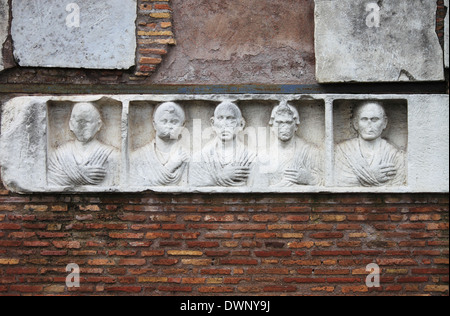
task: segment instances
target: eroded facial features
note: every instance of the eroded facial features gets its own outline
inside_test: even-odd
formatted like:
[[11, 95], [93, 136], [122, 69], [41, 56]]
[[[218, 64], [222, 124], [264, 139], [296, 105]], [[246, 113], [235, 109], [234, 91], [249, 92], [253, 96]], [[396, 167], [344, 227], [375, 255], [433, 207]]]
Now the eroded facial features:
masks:
[[358, 132], [361, 138], [367, 141], [371, 141], [380, 138], [384, 130], [387, 126], [387, 121], [384, 110], [379, 104], [375, 103], [369, 103], [360, 109], [355, 122], [355, 128]]
[[87, 143], [94, 139], [97, 134], [100, 130], [102, 125], [100, 115], [94, 106], [90, 104], [78, 104], [73, 109], [70, 121], [70, 129], [74, 134], [77, 140], [83, 143]]
[[184, 126], [185, 122], [185, 115], [184, 111], [178, 104], [171, 102], [167, 102], [160, 105], [155, 111], [153, 119], [154, 128], [155, 128], [157, 137], [161, 139], [166, 141], [171, 140], [178, 140]]
[[216, 133], [220, 139], [224, 142], [230, 141], [236, 138], [237, 135], [242, 128], [241, 124], [242, 120], [236, 112], [231, 106], [226, 106], [218, 109], [217, 110], [213, 119], [213, 127]]
[[165, 111], [158, 115], [154, 120], [154, 128], [155, 126], [157, 136], [163, 140], [178, 139], [179, 136], [184, 123], [181, 117], [175, 112], [169, 112]]
[[292, 139], [297, 131], [298, 127], [295, 120], [293, 116], [286, 113], [282, 114], [277, 114], [274, 119], [272, 129], [274, 133], [278, 136], [279, 140], [286, 142]]

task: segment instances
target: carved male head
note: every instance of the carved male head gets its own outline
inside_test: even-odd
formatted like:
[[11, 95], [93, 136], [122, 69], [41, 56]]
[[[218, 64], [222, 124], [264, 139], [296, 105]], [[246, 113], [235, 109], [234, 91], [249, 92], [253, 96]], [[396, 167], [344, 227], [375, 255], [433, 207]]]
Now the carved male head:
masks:
[[275, 106], [272, 112], [269, 124], [272, 130], [282, 142], [287, 142], [293, 138], [299, 127], [300, 123], [299, 114], [296, 108], [284, 101], [277, 106]]
[[78, 141], [83, 143], [87, 143], [94, 139], [95, 137], [101, 129], [103, 124], [99, 110], [91, 103], [77, 103], [73, 107], [69, 124], [70, 129], [74, 134]]
[[367, 141], [372, 141], [378, 139], [386, 128], [388, 123], [388, 119], [382, 103], [378, 101], [365, 101], [357, 106], [354, 111], [353, 125], [355, 129], [358, 133], [360, 138]]
[[185, 113], [181, 106], [173, 102], [166, 102], [158, 106], [155, 111], [153, 117], [153, 123], [156, 131], [157, 137], [163, 140], [174, 140], [178, 139], [182, 129], [184, 126], [186, 118], [185, 117]]
[[226, 101], [218, 105], [215, 110], [214, 115], [211, 119], [212, 126], [217, 135], [223, 142], [227, 142], [231, 141], [235, 139], [239, 132], [243, 131], [245, 125], [245, 121], [239, 108], [236, 104]]

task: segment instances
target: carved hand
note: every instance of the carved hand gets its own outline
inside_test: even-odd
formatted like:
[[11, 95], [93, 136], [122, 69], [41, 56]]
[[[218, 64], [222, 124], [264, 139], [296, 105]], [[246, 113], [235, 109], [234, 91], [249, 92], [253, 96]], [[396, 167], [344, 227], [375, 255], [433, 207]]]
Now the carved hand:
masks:
[[167, 162], [166, 168], [169, 172], [173, 173], [174, 172], [179, 168], [180, 168], [183, 163], [188, 162], [190, 158], [188, 154], [181, 149], [180, 150], [171, 156], [168, 163]]
[[302, 167], [298, 168], [300, 169], [287, 169], [284, 173], [284, 175], [285, 179], [295, 184], [300, 185], [307, 185], [312, 183], [314, 179], [313, 178], [312, 174], [306, 169]]
[[94, 166], [89, 165], [85, 166], [80, 166], [81, 172], [92, 181], [92, 184], [97, 185], [101, 183], [105, 178], [107, 173], [105, 168], [101, 166]]
[[242, 182], [247, 181], [248, 178], [250, 174], [250, 168], [248, 167], [236, 166], [230, 165], [226, 165], [221, 171], [219, 175], [219, 176], [225, 183], [229, 185], [233, 185], [236, 182]]
[[385, 183], [393, 179], [397, 174], [397, 170], [394, 164], [390, 163], [386, 163], [386, 164], [379, 165], [377, 169], [373, 169], [372, 171], [377, 180], [381, 183]]

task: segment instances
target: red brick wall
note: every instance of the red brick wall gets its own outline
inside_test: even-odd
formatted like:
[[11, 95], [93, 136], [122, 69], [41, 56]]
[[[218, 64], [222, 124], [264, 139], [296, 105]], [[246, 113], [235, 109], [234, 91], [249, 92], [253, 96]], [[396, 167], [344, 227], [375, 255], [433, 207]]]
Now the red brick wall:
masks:
[[[156, 194], [48, 195], [14, 195], [2, 189], [0, 197], [0, 295], [38, 294], [175, 295], [209, 295], [214, 292], [235, 295], [334, 295], [415, 294], [448, 295], [449, 258], [448, 219], [448, 195], [366, 194], [327, 194], [267, 195], [163, 195]], [[366, 266], [370, 263], [377, 263], [381, 269], [381, 287], [370, 289], [365, 286]], [[81, 287], [68, 289], [65, 284], [67, 273], [64, 267], [72, 262], [81, 267]]]

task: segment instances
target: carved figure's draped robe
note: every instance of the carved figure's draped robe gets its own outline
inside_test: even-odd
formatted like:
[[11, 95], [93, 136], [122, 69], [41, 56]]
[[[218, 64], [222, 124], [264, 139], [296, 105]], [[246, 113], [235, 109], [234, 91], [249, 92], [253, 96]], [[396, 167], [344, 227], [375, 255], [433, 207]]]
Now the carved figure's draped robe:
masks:
[[318, 149], [298, 137], [296, 137], [294, 141], [294, 147], [290, 154], [281, 151], [278, 156], [278, 161], [273, 161], [273, 158], [269, 158], [268, 163], [278, 163], [275, 165], [276, 169], [272, 172], [268, 172], [269, 181], [269, 185], [274, 186], [282, 186], [287, 187], [299, 185], [288, 180], [284, 177], [285, 171], [289, 169], [298, 170], [303, 169], [309, 171], [312, 178], [310, 183], [305, 183], [301, 185], [313, 185], [317, 186], [323, 184], [322, 159]]
[[[256, 161], [256, 155], [248, 150], [243, 143], [236, 140], [234, 152], [234, 157], [227, 162], [219, 153], [219, 140], [216, 140], [205, 146], [200, 155], [195, 156], [191, 164], [189, 180], [191, 186], [203, 187], [210, 186], [232, 187], [251, 186], [253, 185]], [[229, 165], [251, 168], [250, 169], [250, 175], [248, 179], [244, 181], [231, 181], [231, 183], [221, 177], [223, 169]]]
[[[346, 186], [362, 186], [366, 187], [377, 186], [399, 186], [406, 185], [406, 170], [405, 157], [404, 153], [383, 139], [380, 141], [371, 161], [367, 161], [360, 148], [359, 138], [356, 138], [339, 144], [336, 149], [335, 162], [335, 179], [337, 185]], [[372, 170], [381, 165], [391, 163], [395, 165], [397, 173], [395, 177], [386, 183], [380, 183], [374, 175]]]
[[[58, 186], [87, 186], [92, 185], [109, 186], [113, 186], [118, 183], [119, 155], [118, 150], [114, 147], [103, 144], [99, 142], [92, 149], [85, 153], [81, 153], [77, 149], [74, 142], [69, 142], [58, 148], [51, 156], [49, 160], [48, 171], [48, 179], [49, 185]], [[103, 167], [106, 171], [106, 176], [100, 184], [83, 172], [82, 167], [84, 166]]]
[[[187, 164], [185, 161], [178, 169], [172, 172], [166, 168], [166, 166], [170, 159], [170, 155], [166, 158], [157, 152], [156, 147], [156, 142], [152, 141], [151, 143], [139, 149], [132, 153], [130, 161], [130, 182], [132, 185], [143, 186], [174, 186], [179, 185], [186, 176]], [[177, 144], [173, 148], [171, 152], [174, 153], [182, 149], [181, 145]]]

